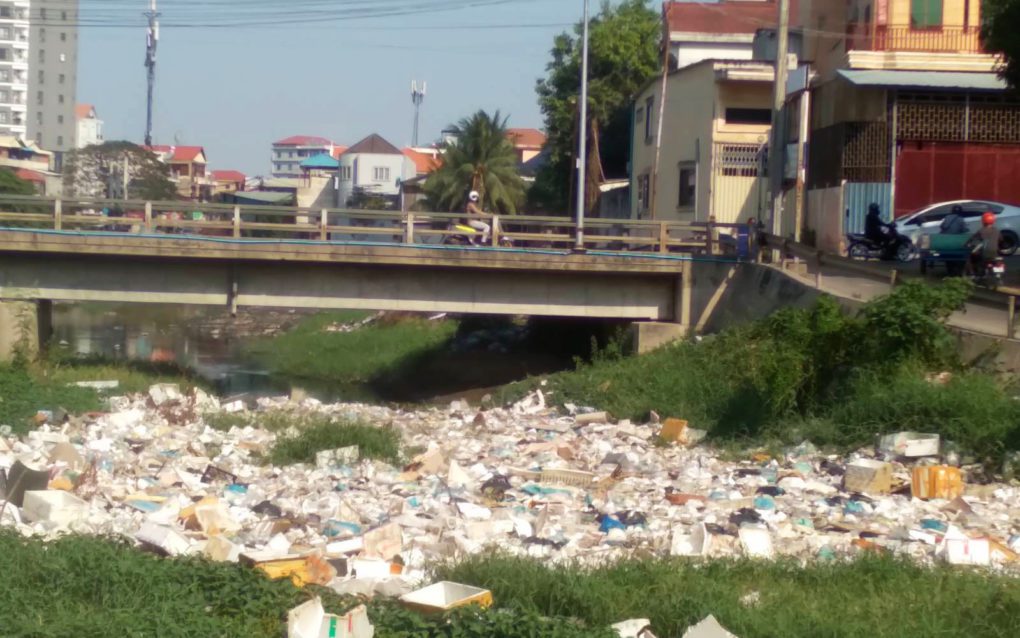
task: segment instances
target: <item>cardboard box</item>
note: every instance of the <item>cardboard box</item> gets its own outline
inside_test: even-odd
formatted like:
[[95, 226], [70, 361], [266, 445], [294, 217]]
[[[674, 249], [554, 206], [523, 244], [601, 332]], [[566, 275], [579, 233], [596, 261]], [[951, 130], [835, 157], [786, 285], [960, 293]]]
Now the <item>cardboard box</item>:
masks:
[[24, 499], [22, 509], [22, 516], [29, 522], [48, 522], [64, 528], [74, 522], [87, 518], [89, 507], [87, 503], [69, 492], [53, 490], [45, 490], [43, 491], [28, 491], [24, 493]]
[[843, 484], [845, 491], [869, 494], [886, 494], [891, 491], [892, 475], [892, 468], [891, 464], [868, 459], [862, 459], [848, 465], [845, 472]]
[[964, 490], [963, 478], [959, 468], [948, 466], [932, 466], [928, 467], [915, 467], [912, 472], [911, 493], [916, 498], [925, 500], [932, 499], [938, 499], [953, 500], [962, 495]]
[[659, 434], [659, 438], [664, 441], [671, 442], [678, 442], [682, 440], [688, 427], [688, 421], [680, 419], [668, 418], [663, 424]]
[[443, 581], [400, 597], [400, 601], [409, 608], [426, 614], [446, 612], [456, 608], [471, 605], [477, 605], [484, 608], [491, 606], [493, 601], [491, 592], [487, 590], [451, 582]]
[[880, 450], [899, 456], [912, 458], [928, 456], [938, 456], [940, 448], [940, 438], [938, 434], [928, 434], [912, 432], [901, 432], [880, 437], [878, 446]]

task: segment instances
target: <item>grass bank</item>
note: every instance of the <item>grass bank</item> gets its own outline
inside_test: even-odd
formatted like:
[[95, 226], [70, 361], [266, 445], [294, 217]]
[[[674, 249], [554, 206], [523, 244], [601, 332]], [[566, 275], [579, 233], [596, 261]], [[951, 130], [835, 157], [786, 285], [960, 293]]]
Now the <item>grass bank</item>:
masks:
[[[596, 406], [622, 418], [645, 419], [651, 411], [689, 420], [694, 427], [706, 429], [715, 440], [754, 444], [765, 442], [795, 443], [808, 438], [817, 444], [848, 448], [870, 443], [876, 433], [915, 428], [939, 433], [974, 453], [981, 460], [996, 464], [1007, 450], [1020, 449], [1020, 403], [1014, 399], [1014, 387], [990, 374], [964, 368], [955, 355], [955, 342], [943, 321], [963, 303], [970, 288], [963, 282], [954, 280], [939, 287], [908, 283], [887, 297], [871, 302], [857, 317], [846, 317], [832, 299], [823, 299], [811, 310], [784, 310], [764, 320], [695, 341], [674, 344], [641, 357], [623, 357], [612, 347], [574, 370], [549, 376], [546, 383], [554, 401]], [[538, 386], [537, 378], [508, 387], [503, 398], [509, 401]], [[949, 382], [932, 382], [931, 373], [951, 371]]]
[[333, 312], [315, 315], [300, 322], [293, 330], [271, 339], [258, 340], [248, 346], [247, 353], [274, 374], [289, 379], [309, 382], [313, 385], [336, 386], [365, 385], [382, 376], [393, 373], [404, 363], [440, 348], [452, 338], [456, 331], [456, 323], [448, 320], [430, 321], [419, 318], [398, 317], [373, 323], [350, 332], [332, 332], [330, 327], [354, 323], [367, 317], [370, 313], [356, 312]]
[[[711, 613], [740, 638], [828, 636], [836, 638], [1013, 638], [1020, 613], [1020, 584], [1012, 578], [942, 567], [926, 568], [886, 558], [868, 558], [849, 563], [814, 564], [810, 566], [741, 560], [699, 563], [676, 560], [633, 560], [594, 569], [548, 567], [537, 561], [490, 555], [439, 568], [435, 576], [492, 589], [496, 607], [488, 612], [463, 611], [447, 618], [425, 618], [385, 601], [370, 602], [369, 611], [378, 638], [611, 638], [607, 625], [630, 618], [650, 618], [658, 637], [679, 637], [687, 627]], [[0, 599], [4, 636], [208, 636], [277, 638], [284, 633], [286, 612], [317, 593], [329, 612], [341, 613], [357, 603], [321, 588], [297, 589], [288, 581], [270, 581], [259, 572], [231, 564], [217, 564], [195, 559], [162, 559], [109, 539], [69, 536], [48, 544], [0, 529], [0, 571], [6, 576]]]

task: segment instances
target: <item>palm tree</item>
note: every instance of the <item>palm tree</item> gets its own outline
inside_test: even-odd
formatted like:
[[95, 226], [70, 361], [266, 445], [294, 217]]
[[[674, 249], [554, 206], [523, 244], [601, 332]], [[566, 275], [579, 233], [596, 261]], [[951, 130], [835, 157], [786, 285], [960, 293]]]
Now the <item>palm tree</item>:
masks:
[[501, 118], [499, 110], [492, 116], [481, 110], [468, 118], [463, 119], [453, 128], [457, 142], [446, 145], [441, 167], [429, 175], [425, 188], [430, 204], [438, 210], [460, 211], [464, 209], [470, 190], [478, 191], [483, 210], [508, 214], [516, 213], [525, 196], [525, 185], [518, 173], [518, 160], [516, 152], [507, 137], [507, 118]]

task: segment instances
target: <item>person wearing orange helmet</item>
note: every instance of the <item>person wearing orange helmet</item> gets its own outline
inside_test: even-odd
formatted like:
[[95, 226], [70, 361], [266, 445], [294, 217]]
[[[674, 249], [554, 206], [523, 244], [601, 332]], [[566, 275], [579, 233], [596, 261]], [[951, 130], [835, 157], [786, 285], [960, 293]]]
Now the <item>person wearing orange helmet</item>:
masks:
[[996, 220], [995, 213], [987, 212], [982, 215], [982, 228], [978, 231], [968, 240], [967, 245], [972, 249], [970, 265], [971, 269], [970, 275], [984, 273], [985, 264], [996, 260], [999, 256], [1000, 232], [995, 226]]

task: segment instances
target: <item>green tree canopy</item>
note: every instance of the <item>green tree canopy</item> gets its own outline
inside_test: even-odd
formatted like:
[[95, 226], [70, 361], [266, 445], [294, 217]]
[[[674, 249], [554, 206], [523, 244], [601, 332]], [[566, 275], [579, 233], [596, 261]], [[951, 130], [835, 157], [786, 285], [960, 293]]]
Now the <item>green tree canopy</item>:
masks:
[[18, 177], [14, 171], [6, 168], [0, 169], [0, 194], [17, 195], [37, 195], [36, 187], [30, 182]]
[[982, 4], [983, 21], [981, 36], [984, 47], [988, 52], [1001, 54], [1003, 58], [1000, 74], [1012, 89], [1020, 89], [1020, 0], [985, 0]]
[[464, 210], [469, 192], [474, 190], [479, 192], [483, 210], [508, 214], [516, 213], [525, 196], [524, 182], [519, 175], [517, 154], [507, 137], [507, 118], [502, 117], [499, 111], [492, 115], [481, 110], [452, 127], [458, 141], [446, 146], [441, 166], [428, 176], [424, 189], [432, 207], [445, 211], [459, 211]]
[[[590, 136], [588, 166], [588, 207], [592, 207], [601, 177], [626, 177], [630, 143], [630, 104], [634, 97], [660, 70], [661, 17], [645, 0], [625, 0], [615, 8], [608, 2], [604, 2], [600, 11], [590, 22], [589, 55], [589, 116]], [[546, 150], [550, 161], [538, 174], [531, 196], [533, 203], [547, 209], [561, 211], [569, 209], [569, 199], [577, 142], [583, 25], [578, 24], [572, 33], [556, 35], [546, 78], [537, 81], [537, 91], [548, 137]]]
[[114, 181], [122, 181], [125, 163], [128, 171], [128, 199], [173, 200], [177, 198], [177, 190], [170, 178], [170, 167], [159, 159], [154, 153], [130, 142], [122, 141], [113, 141], [74, 150], [68, 153], [65, 160], [64, 175], [65, 193], [71, 196], [88, 197], [108, 197], [110, 188]]

